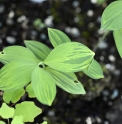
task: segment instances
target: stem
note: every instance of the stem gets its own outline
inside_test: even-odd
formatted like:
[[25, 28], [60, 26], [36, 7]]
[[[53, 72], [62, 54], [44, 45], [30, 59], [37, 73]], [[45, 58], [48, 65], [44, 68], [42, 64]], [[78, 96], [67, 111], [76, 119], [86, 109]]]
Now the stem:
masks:
[[106, 31], [101, 38], [99, 38], [98, 42], [93, 49], [94, 53], [96, 51], [100, 43], [104, 41], [105, 37], [109, 34], [110, 31]]
[[8, 120], [8, 124], [9, 124], [9, 118]]

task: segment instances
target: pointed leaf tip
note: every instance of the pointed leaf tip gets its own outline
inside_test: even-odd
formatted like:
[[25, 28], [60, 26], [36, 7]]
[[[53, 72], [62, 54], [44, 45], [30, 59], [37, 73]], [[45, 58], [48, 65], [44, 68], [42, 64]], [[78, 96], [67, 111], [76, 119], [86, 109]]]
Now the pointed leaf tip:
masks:
[[36, 97], [41, 103], [51, 106], [52, 103], [55, 97], [56, 93], [56, 87], [55, 82], [52, 76], [46, 71], [45, 70], [38, 67], [36, 67], [32, 74], [32, 80], [31, 78], [32, 82], [32, 86]]
[[76, 72], [80, 71], [85, 68], [88, 67], [88, 66], [91, 62], [95, 54], [94, 52], [89, 49], [89, 48], [82, 44], [77, 42], [70, 42], [68, 43], [64, 43], [60, 45], [53, 49], [46, 59], [44, 61], [45, 64], [56, 70], [64, 72]]
[[59, 30], [55, 29], [48, 28], [48, 36], [50, 40], [50, 41], [54, 47], [55, 47], [63, 43], [70, 42], [71, 42], [70, 38], [63, 32]]
[[101, 67], [99, 63], [95, 60], [93, 59], [91, 63], [88, 67], [89, 68], [87, 68], [83, 70], [82, 70], [85, 74], [94, 79], [97, 79], [104, 78], [103, 72]]

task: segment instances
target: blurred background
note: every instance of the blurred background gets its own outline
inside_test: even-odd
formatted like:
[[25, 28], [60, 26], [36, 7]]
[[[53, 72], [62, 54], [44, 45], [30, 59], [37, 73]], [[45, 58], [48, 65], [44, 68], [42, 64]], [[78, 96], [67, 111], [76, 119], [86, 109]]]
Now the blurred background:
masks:
[[[106, 32], [100, 30], [101, 16], [103, 11], [108, 4], [112, 2], [112, 0], [0, 0], [0, 52], [5, 46], [18, 45], [24, 46], [23, 42], [25, 39], [30, 40], [36, 40], [41, 42], [52, 48], [52, 46], [49, 40], [47, 33], [47, 27], [58, 29], [64, 32], [69, 36], [72, 41], [76, 41], [84, 44], [96, 53], [95, 58], [101, 65], [104, 73], [105, 79], [94, 80], [90, 78], [81, 72], [77, 73], [78, 78], [83, 84], [87, 93], [86, 95], [72, 95], [58, 88], [57, 89], [57, 94], [52, 106], [50, 107], [40, 104], [36, 99], [32, 99], [35, 103], [38, 106], [43, 109], [43, 113], [36, 118], [33, 124], [40, 124], [43, 120], [47, 120], [51, 124], [122, 124], [122, 71], [122, 61], [117, 51], [114, 41], [113, 37], [112, 32]], [[4, 66], [0, 62], [0, 67]], [[30, 100], [28, 97], [24, 100]]]

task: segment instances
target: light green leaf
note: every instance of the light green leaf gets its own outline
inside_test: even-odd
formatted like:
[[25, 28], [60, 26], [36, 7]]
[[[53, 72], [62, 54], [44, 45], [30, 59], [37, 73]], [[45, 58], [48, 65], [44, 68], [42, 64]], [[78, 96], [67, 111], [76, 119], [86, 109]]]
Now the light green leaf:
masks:
[[53, 69], [47, 67], [46, 70], [51, 73], [51, 74], [55, 80], [56, 85], [58, 86], [65, 91], [72, 94], [85, 94], [85, 91], [82, 84], [79, 82], [75, 74], [73, 73], [65, 73], [57, 71]]
[[23, 96], [25, 92], [26, 91], [22, 88], [20, 88], [20, 89], [8, 91], [5, 91], [3, 95], [3, 99], [6, 103], [10, 103], [10, 101], [13, 103], [15, 103], [19, 101], [22, 95]]
[[14, 108], [10, 107], [5, 103], [3, 103], [0, 109], [0, 116], [5, 119], [12, 118], [14, 115], [14, 111], [15, 113]]
[[87, 68], [83, 70], [82, 70], [85, 74], [94, 79], [97, 79], [104, 78], [102, 69], [100, 65], [97, 61], [93, 59], [93, 60], [89, 66], [87, 67], [89, 68]]
[[55, 47], [63, 43], [70, 42], [71, 42], [71, 41], [67, 35], [61, 31], [56, 29], [48, 28], [48, 35], [51, 42], [54, 47]]
[[56, 87], [54, 79], [52, 77], [48, 72], [41, 68], [37, 67], [36, 67], [32, 74], [32, 78], [31, 82], [32, 80], [32, 85], [36, 98], [42, 103], [50, 106], [52, 103], [55, 97], [56, 93]]
[[122, 15], [121, 17], [122, 13], [122, 1], [115, 1], [113, 2], [109, 5], [107, 6], [102, 15], [101, 25], [101, 29], [105, 29], [114, 30], [121, 29], [122, 27]]
[[47, 46], [39, 42], [31, 40], [25, 40], [24, 42], [27, 48], [31, 50], [40, 61], [41, 59], [41, 61], [45, 59], [51, 51]]
[[75, 42], [71, 42], [69, 43], [64, 43], [60, 45], [53, 49], [46, 59], [44, 60], [44, 64], [45, 64], [56, 70], [64, 72], [76, 72], [80, 71], [85, 68], [87, 68], [90, 63], [92, 60], [94, 56], [94, 52], [92, 52], [89, 48], [84, 45], [80, 43]]
[[11, 62], [5, 65], [0, 71], [0, 90], [4, 90], [2, 91], [9, 90], [14, 90], [18, 88], [24, 87], [26, 84], [30, 82], [31, 78], [31, 74], [34, 69], [37, 65], [33, 63], [26, 62], [22, 62], [14, 61], [15, 62]]
[[0, 63], [1, 61], [4, 65], [5, 64], [12, 61], [20, 61], [29, 62], [38, 63], [39, 61], [31, 51], [24, 47], [20, 46], [8, 46], [10, 47], [6, 47], [1, 53], [0, 51]]
[[35, 95], [33, 89], [31, 82], [26, 88], [27, 93], [28, 91], [28, 96], [31, 98], [35, 98]]
[[5, 124], [5, 122], [1, 121], [0, 120], [0, 124]]
[[23, 122], [33, 122], [35, 117], [42, 113], [42, 110], [35, 105], [34, 102], [25, 101], [21, 103], [16, 105], [15, 107], [16, 107], [15, 111], [15, 115], [13, 116], [23, 116]]
[[21, 116], [15, 116], [11, 123], [12, 124], [24, 124], [23, 121], [23, 116], [19, 115]]
[[115, 30], [113, 33], [116, 45], [118, 51], [122, 59], [122, 29], [118, 30]]
[[44, 123], [40, 123], [43, 124], [48, 124], [47, 121], [42, 122]]

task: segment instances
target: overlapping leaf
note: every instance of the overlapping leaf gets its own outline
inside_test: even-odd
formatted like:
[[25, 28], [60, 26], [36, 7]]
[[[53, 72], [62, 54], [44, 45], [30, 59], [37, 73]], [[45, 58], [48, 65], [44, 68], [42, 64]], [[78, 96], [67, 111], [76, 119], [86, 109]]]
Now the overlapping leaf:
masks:
[[116, 1], [114, 2], [113, 2], [109, 5], [107, 6], [102, 15], [101, 25], [101, 29], [105, 29], [114, 30], [121, 29], [122, 27], [122, 15], [121, 17], [122, 13], [122, 1]]
[[14, 115], [14, 111], [15, 113], [14, 108], [10, 107], [5, 103], [3, 103], [0, 109], [0, 116], [5, 119], [12, 118]]
[[68, 43], [64, 43], [60, 45], [53, 49], [46, 59], [44, 60], [44, 64], [45, 64], [56, 70], [58, 70], [64, 72], [75, 72], [80, 71], [85, 68], [88, 67], [88, 66], [92, 60], [94, 56], [94, 52], [92, 52], [89, 48], [82, 44], [75, 42], [70, 42]]
[[87, 68], [83, 70], [82, 70], [85, 74], [94, 79], [97, 79], [105, 77], [103, 75], [102, 69], [100, 65], [97, 61], [93, 59], [91, 63], [88, 67], [89, 68]]
[[47, 46], [41, 43], [36, 41], [26, 40], [24, 42], [27, 48], [31, 50], [40, 61], [41, 59], [41, 61], [45, 59], [51, 51]]
[[3, 99], [6, 103], [10, 103], [10, 101], [13, 103], [15, 103], [20, 100], [21, 96], [23, 96], [25, 92], [26, 91], [22, 88], [18, 88], [20, 89], [8, 91], [4, 91], [3, 98]]
[[34, 98], [35, 96], [33, 89], [31, 82], [26, 88], [27, 93], [28, 91], [28, 95], [30, 98]]
[[36, 63], [34, 62], [39, 62], [39, 61], [31, 51], [24, 47], [20, 46], [8, 46], [10, 47], [6, 47], [1, 53], [0, 51], [0, 61], [4, 64], [5, 64], [12, 61], [21, 61], [32, 62]]
[[80, 83], [74, 73], [66, 73], [60, 72], [50, 68], [46, 68], [47, 71], [49, 71], [55, 80], [56, 85], [63, 89], [63, 90], [72, 94], [85, 94], [85, 91], [82, 84]]
[[70, 42], [71, 42], [71, 41], [67, 35], [61, 31], [60, 30], [48, 28], [48, 35], [51, 42], [54, 47], [55, 47], [63, 43]]
[[122, 59], [122, 29], [118, 30], [116, 30], [113, 32], [116, 45], [118, 51]]
[[0, 90], [4, 90], [3, 91], [7, 90], [11, 90], [23, 87], [28, 83], [30, 82], [31, 78], [31, 74], [34, 69], [37, 65], [38, 64], [25, 62], [21, 61], [23, 62], [19, 61], [20, 62], [16, 61], [12, 61], [14, 62], [11, 62], [5, 65], [0, 71]]
[[12, 124], [24, 124], [23, 121], [23, 116], [19, 115], [21, 116], [15, 116], [11, 123]]
[[23, 122], [33, 122], [35, 117], [43, 112], [42, 111], [42, 110], [35, 105], [34, 102], [25, 101], [21, 103], [16, 105], [15, 107], [16, 107], [14, 116], [16, 117], [17, 116], [22, 116], [23, 118]]
[[55, 97], [56, 93], [56, 86], [54, 80], [50, 74], [43, 69], [38, 67], [36, 67], [32, 74], [32, 85], [36, 98], [42, 103], [50, 106], [52, 103]]

